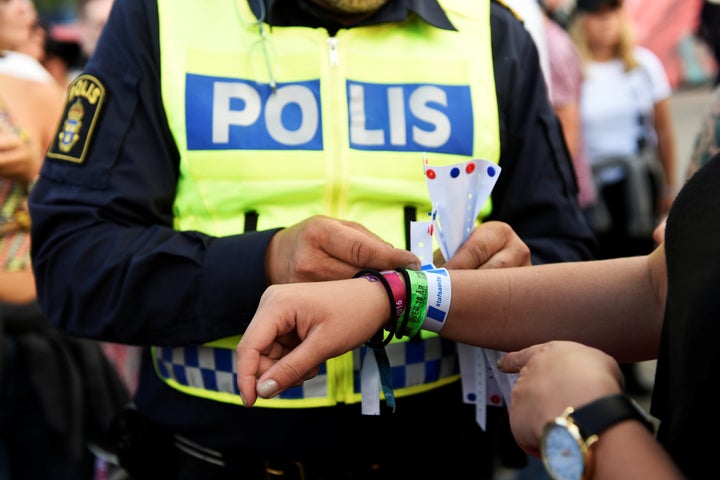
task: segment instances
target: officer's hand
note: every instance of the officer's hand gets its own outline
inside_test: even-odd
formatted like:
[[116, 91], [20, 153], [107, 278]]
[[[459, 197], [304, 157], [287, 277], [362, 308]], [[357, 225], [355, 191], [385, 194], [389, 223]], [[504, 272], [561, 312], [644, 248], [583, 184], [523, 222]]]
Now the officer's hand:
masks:
[[291, 227], [279, 231], [271, 240], [268, 247], [265, 261], [266, 271], [271, 284], [278, 284], [351, 278], [359, 269], [368, 268], [383, 270], [404, 267], [415, 269], [420, 269], [420, 261], [415, 255], [406, 250], [395, 248], [359, 224], [352, 222], [338, 220], [323, 216], [315, 216]]
[[328, 282], [302, 283], [270, 286], [262, 296], [258, 309], [236, 348], [236, 356], [239, 389], [245, 405], [252, 406], [258, 397], [270, 398], [314, 375], [322, 362], [356, 348], [372, 337], [387, 321], [390, 316], [390, 302], [382, 284], [360, 278]]
[[461, 245], [453, 256], [443, 267], [450, 269], [476, 269], [499, 268], [518, 266], [531, 266], [531, 257], [529, 248], [506, 222], [490, 221], [480, 225], [473, 230], [467, 240]]
[[499, 369], [506, 373], [520, 373], [512, 392], [509, 412], [511, 428], [516, 441], [527, 452], [537, 456], [539, 452], [538, 447], [544, 425], [561, 415], [564, 409], [569, 406], [577, 407], [603, 396], [622, 392], [622, 376], [619, 366], [613, 358], [601, 351], [578, 343], [566, 341], [553, 341], [506, 354]]

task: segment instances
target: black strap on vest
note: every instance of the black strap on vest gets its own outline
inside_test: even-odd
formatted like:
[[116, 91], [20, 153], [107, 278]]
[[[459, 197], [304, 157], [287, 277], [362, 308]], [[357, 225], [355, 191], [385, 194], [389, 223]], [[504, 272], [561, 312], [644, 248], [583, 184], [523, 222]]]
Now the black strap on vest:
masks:
[[405, 239], [405, 250], [411, 250], [410, 231], [410, 223], [416, 220], [416, 215], [417, 209], [413, 206], [404, 206], [404, 217]]
[[244, 232], [253, 232], [257, 230], [258, 217], [258, 213], [255, 211], [249, 211], [245, 213]]

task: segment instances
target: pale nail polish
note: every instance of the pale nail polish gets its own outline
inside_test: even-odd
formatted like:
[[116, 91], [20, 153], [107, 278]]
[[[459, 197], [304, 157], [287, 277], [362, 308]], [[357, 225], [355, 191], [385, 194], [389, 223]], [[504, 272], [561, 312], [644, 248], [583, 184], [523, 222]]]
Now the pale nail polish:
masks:
[[278, 392], [278, 385], [276, 381], [272, 379], [269, 379], [264, 381], [258, 385], [257, 390], [260, 397], [267, 398], [271, 398], [275, 396]]

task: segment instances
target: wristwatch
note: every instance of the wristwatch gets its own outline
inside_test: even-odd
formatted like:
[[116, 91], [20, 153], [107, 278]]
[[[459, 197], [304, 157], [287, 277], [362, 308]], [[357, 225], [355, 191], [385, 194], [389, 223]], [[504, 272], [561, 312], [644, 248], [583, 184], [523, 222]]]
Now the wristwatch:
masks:
[[591, 402], [577, 409], [570, 407], [566, 408], [562, 415], [546, 425], [540, 442], [541, 455], [546, 471], [554, 480], [583, 480], [588, 478], [592, 472], [592, 451], [590, 447], [599, 439], [598, 435], [615, 424], [631, 419], [640, 421], [653, 433], [654, 426], [650, 417], [632, 398], [621, 394], [614, 394]]

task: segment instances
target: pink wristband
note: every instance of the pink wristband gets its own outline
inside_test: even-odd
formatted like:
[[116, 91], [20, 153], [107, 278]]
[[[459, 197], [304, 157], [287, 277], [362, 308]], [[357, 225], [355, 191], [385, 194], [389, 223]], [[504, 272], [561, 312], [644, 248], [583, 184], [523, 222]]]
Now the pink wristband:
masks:
[[401, 318], [406, 306], [407, 302], [406, 286], [397, 271], [391, 270], [393, 271], [382, 271], [381, 273], [385, 278], [390, 286], [393, 296], [393, 303], [395, 307], [397, 318]]

